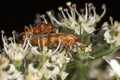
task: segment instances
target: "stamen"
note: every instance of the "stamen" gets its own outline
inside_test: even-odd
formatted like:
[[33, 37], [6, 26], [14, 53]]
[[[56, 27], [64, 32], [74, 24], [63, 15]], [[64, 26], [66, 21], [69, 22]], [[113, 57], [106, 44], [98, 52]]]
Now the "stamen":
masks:
[[27, 32], [25, 32], [25, 36], [26, 36], [25, 40], [23, 44], [23, 48], [25, 48], [26, 44], [27, 44], [28, 36]]
[[13, 45], [13, 40], [12, 42], [13, 38], [11, 37], [8, 38], [8, 39]]
[[88, 7], [92, 7], [93, 5], [93, 3], [89, 3], [88, 6]]
[[42, 38], [42, 42], [43, 48], [42, 48], [44, 52], [46, 45], [45, 47], [45, 43], [44, 38]]
[[91, 3], [89, 3], [88, 6], [89, 10], [88, 8], [88, 12], [89, 16], [90, 16], [93, 4]]
[[52, 24], [54, 24], [54, 19], [51, 18], [52, 14], [52, 12], [51, 11], [47, 11], [46, 13], [48, 16]]
[[41, 46], [40, 41], [40, 37], [38, 37], [38, 47], [41, 52]]
[[93, 15], [94, 19], [96, 16], [96, 10], [94, 9], [97, 9], [93, 6], [92, 5]]
[[71, 7], [70, 10], [72, 16], [74, 20], [76, 19], [75, 12], [75, 11], [73, 7]]
[[24, 52], [28, 52], [27, 51], [29, 48], [29, 46], [32, 47], [31, 42], [30, 44], [31, 34], [29, 39], [28, 37], [28, 34], [29, 33], [25, 32], [26, 36], [26, 38], [23, 44], [23, 48]]
[[81, 16], [84, 16], [84, 11], [85, 11], [82, 7], [80, 10], [81, 14]]
[[71, 4], [70, 0], [69, 2], [66, 2], [67, 7], [68, 6], [72, 5]]
[[77, 10], [76, 8], [76, 4], [71, 5], [73, 6], [75, 12], [78, 16], [78, 21], [81, 21], [79, 22], [83, 21], [83, 19], [81, 15]]
[[2, 36], [1, 34], [2, 38], [4, 50], [6, 51], [7, 54], [8, 50], [8, 45], [5, 40], [4, 37], [4, 33], [5, 33], [2, 29], [1, 32]]
[[72, 6], [74, 9], [77, 15], [80, 16], [81, 15], [76, 8], [76, 4], [73, 4]]
[[109, 17], [111, 25], [113, 26], [114, 25], [113, 20], [113, 18], [111, 16]]
[[28, 39], [28, 44], [31, 48], [32, 46], [30, 42], [30, 39]]
[[27, 26], [26, 25], [24, 29], [26, 33], [28, 31], [31, 29]]
[[12, 42], [13, 38], [11, 37], [8, 38], [8, 39], [11, 43], [12, 46], [16, 51], [17, 49], [13, 41]]
[[24, 52], [28, 52], [27, 51], [29, 47], [29, 43], [28, 45], [29, 41], [28, 39], [25, 46]]
[[57, 47], [53, 53], [54, 54], [57, 52], [61, 45], [62, 40], [59, 38], [59, 43]]
[[4, 37], [3, 36], [5, 32], [2, 30], [1, 31], [2, 37], [2, 41], [4, 41]]
[[94, 17], [91, 17], [89, 21], [87, 23], [88, 26], [95, 24], [95, 20], [96, 21]]
[[12, 32], [13, 36], [13, 42], [16, 43], [15, 38], [15, 31]]
[[[93, 5], [92, 3], [88, 4], [90, 9], [93, 10], [93, 16], [92, 13], [89, 13], [89, 18], [88, 25], [92, 25], [98, 20], [99, 22], [99, 19], [96, 20], [96, 10], [94, 9], [96, 9]], [[97, 16], [97, 18], [98, 18], [98, 17]]]
[[71, 6], [71, 2], [67, 2], [66, 4], [69, 8], [71, 13], [72, 18], [75, 19], [75, 15], [73, 7]]
[[70, 14], [69, 13], [67, 8], [64, 9], [64, 10], [67, 14], [69, 18], [69, 19], [73, 20]]
[[29, 48], [29, 46], [32, 47], [31, 43], [30, 42], [30, 41], [32, 37], [32, 33], [30, 33], [30, 37], [28, 38], [27, 38], [26, 42], [27, 40], [24, 51], [25, 51], [26, 53]]
[[58, 49], [57, 53], [61, 53], [61, 52], [63, 49], [63, 45], [61, 45], [59, 51]]
[[62, 14], [64, 19], [67, 20], [67, 16], [66, 18], [64, 11], [63, 13], [63, 8], [61, 7], [59, 7], [58, 10], [61, 11]]
[[55, 17], [54, 18], [51, 11], [48, 11], [46, 12], [49, 17], [50, 18], [55, 21], [58, 25], [62, 25], [61, 24]]
[[75, 24], [77, 24], [76, 20], [73, 19], [75, 18], [71, 18], [73, 17], [69, 14], [68, 9], [64, 9], [64, 10], [67, 14], [72, 23], [70, 24], [73, 24], [69, 26], [71, 26]]
[[85, 23], [87, 21], [88, 13], [88, 7], [87, 6], [88, 4], [86, 2], [85, 7]]
[[103, 12], [100, 17], [101, 18], [105, 15], [106, 11], [106, 5], [104, 3], [102, 6]]
[[40, 16], [44, 21], [46, 24], [48, 23], [46, 19], [44, 14]]
[[36, 14], [35, 18], [36, 16], [36, 18], [34, 22], [36, 23], [34, 24], [39, 24], [41, 22], [40, 15], [41, 14]]

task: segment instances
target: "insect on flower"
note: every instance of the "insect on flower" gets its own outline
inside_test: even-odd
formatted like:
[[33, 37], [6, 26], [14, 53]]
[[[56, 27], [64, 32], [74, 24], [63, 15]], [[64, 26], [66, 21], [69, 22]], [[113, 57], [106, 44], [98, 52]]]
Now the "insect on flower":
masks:
[[50, 24], [41, 24], [39, 25], [34, 27], [29, 29], [29, 28], [27, 29], [26, 34], [23, 35], [22, 38], [23, 36], [23, 41], [27, 40], [25, 39], [28, 38], [30, 39], [30, 43], [33, 45], [38, 46], [42, 48], [43, 46], [52, 47], [57, 47], [59, 45], [67, 50], [72, 47], [73, 47], [74, 44], [78, 44], [76, 45], [80, 48], [84, 47], [83, 46], [82, 42], [78, 40], [79, 39], [74, 36], [74, 35], [62, 33], [56, 33], [57, 29], [57, 28]]
[[56, 27], [51, 24], [46, 24], [42, 23], [38, 25], [31, 28], [26, 27], [28, 26], [25, 27], [25, 31], [22, 37], [23, 37], [23, 42], [26, 38], [27, 36], [29, 38], [31, 34], [36, 36], [39, 35], [45, 34], [48, 33], [54, 33], [58, 31], [57, 27]]
[[63, 47], [65, 47], [66, 51], [67, 50], [71, 47], [73, 47], [74, 43], [75, 44], [79, 45], [77, 46], [81, 48], [83, 47], [83, 43], [77, 39], [74, 35], [62, 33], [57, 33], [59, 34], [54, 34], [48, 35], [41, 37], [31, 39], [30, 43], [33, 45], [39, 45], [41, 47], [46, 46], [53, 47], [57, 47], [59, 45]]

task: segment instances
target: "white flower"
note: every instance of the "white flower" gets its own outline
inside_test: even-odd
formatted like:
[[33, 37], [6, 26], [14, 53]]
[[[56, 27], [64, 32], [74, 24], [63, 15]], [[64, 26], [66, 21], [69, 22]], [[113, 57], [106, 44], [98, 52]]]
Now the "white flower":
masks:
[[[100, 16], [97, 14], [96, 13], [95, 8], [91, 3], [89, 4], [85, 4], [85, 14], [82, 10], [81, 13], [78, 12], [76, 8], [76, 4], [73, 4], [72, 6], [71, 2], [68, 2], [66, 3], [70, 10], [70, 11], [69, 13], [68, 9], [64, 9], [61, 7], [59, 7], [59, 11], [60, 11], [63, 17], [60, 22], [59, 19], [58, 21], [56, 17], [55, 19], [55, 16], [51, 13], [53, 12], [48, 11], [47, 13], [50, 19], [53, 24], [57, 23], [59, 25], [63, 27], [66, 27], [75, 31], [76, 32], [74, 33], [79, 35], [83, 33], [84, 31], [88, 33], [89, 34], [95, 31], [95, 27], [97, 22], [99, 22], [104, 15], [106, 11], [106, 9], [105, 5], [102, 6], [103, 12]], [[77, 19], [76, 17], [77, 15]]]
[[61, 54], [58, 54], [56, 62], [59, 66], [60, 67], [62, 68], [64, 64], [66, 64], [70, 62], [71, 58], [67, 57], [68, 52], [67, 54], [64, 50]]
[[[17, 70], [16, 69], [14, 65], [13, 64], [9, 64], [10, 68], [7, 72], [8, 74], [8, 79], [13, 80], [11, 79], [23, 80], [23, 77], [22, 72], [21, 72]], [[11, 75], [11, 73], [12, 73], [12, 74]]]
[[29, 40], [26, 39], [23, 45], [18, 43], [16, 43], [15, 38], [15, 33], [13, 30], [13, 38], [9, 38], [10, 42], [8, 45], [8, 41], [4, 36], [4, 31], [1, 31], [2, 35], [3, 46], [4, 48], [5, 53], [9, 56], [10, 59], [15, 60], [19, 60], [19, 61], [23, 59], [28, 52], [30, 44], [29, 45]]
[[46, 80], [53, 79], [51, 80], [56, 80], [56, 75], [57, 77], [56, 72], [55, 70], [54, 72], [55, 66], [53, 67], [54, 69], [53, 70], [49, 70], [46, 65], [42, 65], [44, 66], [40, 69], [40, 71], [42, 74], [46, 79]]
[[[46, 56], [47, 59], [46, 60], [43, 65], [40, 69], [39, 71], [43, 76], [44, 74], [44, 76], [46, 79], [47, 80], [49, 79], [56, 80], [57, 76], [58, 75], [65, 70], [61, 70], [64, 69], [65, 66], [62, 65], [65, 65], [69, 62], [71, 58], [70, 58], [66, 55], [64, 54], [68, 54], [64, 51], [59, 52], [60, 45], [58, 45], [58, 46], [55, 50], [49, 49], [46, 48], [48, 47], [44, 47], [44, 48], [41, 54], [45, 56]], [[50, 69], [51, 68], [53, 69]]]
[[37, 74], [33, 74], [29, 73], [31, 74], [26, 75], [26, 79], [24, 80], [41, 80], [40, 76], [39, 78]]
[[[52, 80], [56, 80], [58, 75], [63, 72], [64, 72], [65, 68], [66, 67], [62, 65], [65, 65], [69, 62], [71, 58], [69, 58], [67, 53], [63, 50], [62, 52], [61, 49], [62, 51], [61, 46], [61, 40], [59, 40], [59, 43], [57, 47], [52, 49], [50, 49], [46, 46], [43, 45], [42, 50], [40, 51], [37, 50], [37, 47], [35, 47], [31, 46], [31, 48], [29, 54], [32, 53], [30, 54], [35, 54], [36, 56], [36, 54], [41, 58], [39, 59], [38, 59], [41, 64], [38, 64], [42, 67], [36, 68], [33, 67], [33, 63], [29, 64], [28, 69], [28, 73], [26, 78], [27, 80], [30, 79], [30, 80], [34, 78], [33, 77], [40, 79], [44, 78], [43, 77], [47, 80], [52, 79]], [[31, 79], [29, 78], [31, 75]]]
[[111, 43], [115, 42], [110, 34], [110, 30], [106, 31], [104, 34], [104, 39], [108, 42], [106, 43]]
[[[62, 62], [58, 62], [58, 58], [59, 59], [57, 55], [56, 57], [56, 61], [49, 62], [49, 60], [47, 60], [40, 70], [41, 74], [44, 75], [45, 78], [48, 79], [56, 80], [58, 74], [59, 75], [61, 73], [60, 69], [58, 65], [59, 64], [63, 65]], [[62, 66], [61, 69], [63, 68]], [[48, 69], [51, 68], [53, 69]], [[55, 57], [55, 56], [54, 55], [54, 57]]]
[[7, 76], [8, 76], [7, 72], [4, 71], [0, 69], [0, 80], [8, 80]]
[[61, 80], [65, 80], [68, 75], [68, 73], [64, 72], [62, 72], [59, 74], [61, 78]]
[[114, 73], [120, 77], [120, 65], [117, 60], [113, 59], [109, 60], [104, 56], [103, 58], [106, 60], [114, 72]]
[[85, 47], [85, 52], [89, 52], [92, 51], [92, 44], [91, 44], [87, 47]]
[[32, 46], [30, 50], [30, 51], [29, 55], [30, 54], [40, 55], [40, 53], [37, 49], [39, 48], [36, 46]]
[[28, 69], [28, 73], [37, 74], [38, 72], [38, 70], [34, 68], [32, 62], [30, 65], [29, 63]]
[[28, 69], [28, 73], [26, 77], [26, 80], [40, 80], [42, 77], [41, 71], [40, 73], [39, 70], [34, 68], [32, 62], [30, 65], [29, 63]]
[[13, 64], [9, 64], [10, 67], [8, 71], [3, 71], [5, 70], [0, 69], [0, 80], [15, 80], [13, 79], [20, 80], [24, 80], [22, 73], [16, 70], [14, 65]]
[[8, 79], [11, 80], [15, 80], [13, 79], [20, 80], [24, 80], [23, 77], [23, 75], [21, 75], [21, 72], [14, 72], [12, 75], [8, 75]]
[[116, 46], [120, 46], [120, 33], [119, 31], [118, 35], [113, 37], [114, 41], [115, 39], [115, 44]]
[[[55, 50], [49, 49], [48, 48], [44, 46], [43, 52], [42, 50], [41, 53], [43, 55], [45, 55], [43, 56], [47, 58], [43, 65], [40, 69], [39, 71], [46, 79], [47, 80], [49, 79], [56, 80], [57, 76], [58, 75], [62, 72], [61, 71], [63, 72], [64, 70], [59, 71], [61, 70], [59, 69], [64, 69], [65, 66], [62, 65], [65, 65], [69, 62], [71, 58], [70, 58], [66, 55], [64, 54], [68, 54], [64, 51], [59, 52], [60, 45], [59, 44]], [[53, 69], [50, 69], [51, 68]]]
[[109, 63], [111, 67], [115, 73], [116, 74], [120, 77], [120, 65], [114, 58], [112, 61], [111, 59]]
[[116, 46], [120, 46], [120, 37], [119, 39], [120, 35], [120, 22], [116, 21], [113, 22], [112, 16], [111, 18], [110, 16], [111, 25], [110, 25], [106, 22], [104, 23], [102, 27], [103, 27], [103, 30], [105, 30], [104, 37], [104, 39], [107, 41], [105, 42], [112, 44], [110, 43], [115, 43]]
[[9, 60], [8, 58], [2, 55], [0, 61], [0, 69], [4, 69], [8, 66], [10, 61]]
[[8, 74], [12, 73], [16, 71], [15, 66], [13, 64], [9, 64], [10, 68], [7, 72]]

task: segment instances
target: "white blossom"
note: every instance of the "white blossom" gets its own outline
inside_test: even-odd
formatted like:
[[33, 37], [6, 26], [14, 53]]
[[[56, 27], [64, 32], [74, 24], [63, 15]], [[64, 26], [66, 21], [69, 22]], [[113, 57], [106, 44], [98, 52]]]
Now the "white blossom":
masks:
[[91, 44], [87, 47], [85, 47], [85, 52], [91, 52], [92, 50], [92, 44]]
[[120, 65], [114, 58], [112, 61], [111, 59], [109, 63], [114, 72], [120, 77]]
[[10, 62], [8, 58], [2, 55], [1, 54], [0, 65], [0, 69], [4, 69], [9, 65], [9, 61]]
[[13, 64], [9, 64], [10, 67], [8, 71], [2, 71], [4, 70], [0, 69], [0, 79], [3, 80], [15, 80], [13, 79], [20, 80], [24, 80], [22, 73], [20, 71], [16, 70], [15, 66]]
[[[105, 57], [103, 57], [110, 66], [112, 69], [114, 73], [114, 75], [118, 75], [120, 78], [120, 65], [118, 61], [114, 59], [108, 60], [107, 57], [103, 56]], [[113, 73], [112, 72], [112, 74], [113, 74]]]
[[65, 72], [61, 72], [60, 74], [61, 80], [65, 80], [68, 75], [69, 74]]
[[111, 24], [110, 24], [107, 22], [104, 23], [102, 27], [103, 29], [104, 31], [105, 29], [104, 38], [106, 41], [106, 42], [112, 44], [110, 43], [115, 43], [116, 46], [120, 46], [120, 37], [119, 39], [120, 33], [120, 22], [116, 21], [113, 22], [113, 20], [111, 16], [110, 19]]
[[64, 64], [69, 63], [71, 59], [72, 58], [67, 57], [67, 54], [66, 56], [67, 53], [66, 54], [64, 50], [60, 55], [59, 53], [57, 57], [56, 55], [56, 64], [60, 65], [58, 66], [62, 68]]
[[40, 80], [42, 78], [42, 74], [38, 71], [39, 70], [34, 68], [32, 62], [30, 65], [29, 63], [28, 69], [28, 73], [26, 77], [26, 80]]
[[38, 75], [37, 74], [33, 74], [29, 73], [31, 74], [26, 75], [26, 79], [24, 80], [40, 80], [42, 78], [38, 77]]
[[[89, 34], [95, 31], [95, 27], [97, 22], [99, 22], [104, 15], [106, 11], [106, 9], [105, 5], [102, 6], [103, 12], [101, 15], [96, 14], [96, 12], [95, 8], [91, 3], [87, 4], [86, 2], [85, 7], [85, 13], [82, 11], [80, 14], [76, 8], [76, 4], [73, 4], [73, 6], [71, 2], [68, 2], [66, 3], [69, 8], [69, 10], [65, 8], [64, 10], [62, 7], [60, 7], [58, 8], [61, 13], [63, 17], [61, 21], [57, 20], [57, 17], [56, 19], [52, 12], [48, 11], [47, 13], [51, 21], [54, 25], [54, 22], [63, 27], [66, 27], [75, 31], [76, 32], [74, 33], [79, 35], [83, 33], [84, 31], [88, 33]], [[75, 17], [77, 16], [78, 18]], [[69, 11], [70, 9], [70, 13]]]
[[29, 40], [26, 40], [23, 45], [15, 42], [15, 34], [13, 34], [13, 39], [12, 36], [10, 39], [9, 37], [10, 43], [7, 42], [9, 41], [5, 38], [4, 37], [4, 31], [1, 31], [2, 35], [3, 46], [4, 48], [5, 53], [9, 56], [10, 59], [15, 60], [19, 60], [19, 61], [23, 59], [27, 53], [28, 51], [29, 46], [28, 48], [29, 44]]
[[111, 43], [115, 42], [110, 34], [110, 29], [108, 32], [107, 30], [104, 34], [104, 39], [108, 42], [106, 43]]

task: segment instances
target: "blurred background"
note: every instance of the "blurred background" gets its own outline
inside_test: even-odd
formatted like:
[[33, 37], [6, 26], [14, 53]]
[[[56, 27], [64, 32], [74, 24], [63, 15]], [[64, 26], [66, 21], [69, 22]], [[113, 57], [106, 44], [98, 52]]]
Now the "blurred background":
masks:
[[23, 32], [24, 30], [24, 26], [26, 25], [33, 24], [34, 22], [35, 16], [38, 12], [40, 14], [44, 14], [47, 12], [45, 11], [51, 10], [51, 9], [55, 11], [55, 13], [58, 13], [59, 12], [58, 9], [59, 6], [63, 6], [64, 8], [67, 7], [66, 4], [67, 1], [70, 1], [77, 4], [77, 9], [84, 8], [84, 4], [87, 3], [91, 2], [92, 3], [95, 5], [97, 13], [101, 14], [102, 10], [101, 8], [102, 4], [106, 4], [107, 10], [107, 12], [102, 21], [106, 21], [106, 20], [108, 21], [109, 20], [109, 16], [111, 16], [116, 20], [120, 20], [120, 14], [119, 7], [120, 9], [120, 4], [117, 4], [119, 0], [37, 0], [39, 1], [35, 0], [34, 1], [32, 0], [26, 1], [26, 2], [21, 0], [17, 1], [19, 0], [13, 1], [12, 0], [6, 1], [5, 0], [2, 2], [1, 0], [0, 5], [0, 30], [4, 30], [8, 36], [12, 34], [10, 33], [14, 30], [18, 32], [19, 33]]

